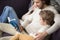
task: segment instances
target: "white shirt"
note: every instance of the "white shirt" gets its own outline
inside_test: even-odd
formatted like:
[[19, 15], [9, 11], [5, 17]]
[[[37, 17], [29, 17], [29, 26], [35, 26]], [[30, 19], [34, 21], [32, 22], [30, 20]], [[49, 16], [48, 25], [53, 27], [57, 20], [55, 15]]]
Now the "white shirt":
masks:
[[[39, 14], [41, 10], [38, 8], [35, 9], [34, 12], [31, 15], [24, 15], [24, 22], [21, 23], [21, 25], [26, 29], [27, 32], [30, 34], [30, 33], [33, 33], [33, 34], [37, 32], [39, 30], [41, 31], [42, 30], [41, 28], [43, 27], [40, 25], [40, 15]], [[44, 29], [44, 28], [43, 28]], [[41, 30], [40, 29], [41, 29]]]
[[[38, 29], [39, 30], [41, 28], [40, 24], [39, 20], [40, 21], [39, 17], [40, 18], [39, 12], [40, 13], [41, 10], [37, 8], [38, 9], [35, 9], [33, 13], [25, 18], [27, 19], [25, 20], [28, 20], [24, 22], [26, 22], [30, 21], [32, 23], [30, 23], [26, 26], [24, 26], [28, 33], [36, 33]], [[25, 23], [25, 24], [26, 24], [27, 23]]]
[[29, 35], [34, 37], [35, 38], [36, 38], [35, 34], [36, 36], [36, 33], [41, 33], [45, 31], [52, 26], [48, 25], [46, 25], [42, 26], [41, 24], [41, 28], [35, 33], [30, 33]]
[[[39, 12], [39, 11], [37, 11], [38, 13], [35, 14], [35, 13], [30, 14], [33, 16], [31, 17], [30, 16], [30, 21], [32, 18], [32, 23], [27, 26], [28, 25], [25, 26], [27, 31], [29, 32], [27, 33], [31, 33], [31, 32], [35, 33], [37, 29], [38, 31], [40, 27], [41, 29], [39, 21], [39, 16], [38, 18], [39, 14], [38, 16]], [[59, 19], [60, 15], [59, 13], [58, 15], [58, 13], [54, 7], [53, 6], [49, 6], [43, 9], [44, 10], [49, 10], [53, 12], [54, 12], [55, 16], [54, 20], [55, 22], [52, 27], [47, 30], [47, 33], [50, 34], [57, 30], [59, 27], [60, 21], [59, 23], [60, 17]], [[28, 23], [26, 24], [31, 23], [27, 21], [29, 20], [24, 21]], [[27, 17], [28, 16], [24, 17], [27, 18]], [[33, 14], [34, 14], [35, 15], [33, 15]]]

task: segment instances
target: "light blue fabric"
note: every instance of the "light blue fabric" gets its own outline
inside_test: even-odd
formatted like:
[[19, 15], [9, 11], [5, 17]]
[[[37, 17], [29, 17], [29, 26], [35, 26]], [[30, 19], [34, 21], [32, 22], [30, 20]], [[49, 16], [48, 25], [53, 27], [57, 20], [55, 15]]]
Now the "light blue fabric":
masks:
[[[12, 7], [8, 6], [4, 7], [3, 11], [0, 17], [0, 23], [4, 23], [7, 22], [8, 18], [8, 17], [12, 20], [13, 19], [17, 19], [14, 21], [18, 26], [19, 24], [19, 20], [16, 14], [16, 13]], [[18, 27], [17, 26], [17, 28], [18, 28]]]

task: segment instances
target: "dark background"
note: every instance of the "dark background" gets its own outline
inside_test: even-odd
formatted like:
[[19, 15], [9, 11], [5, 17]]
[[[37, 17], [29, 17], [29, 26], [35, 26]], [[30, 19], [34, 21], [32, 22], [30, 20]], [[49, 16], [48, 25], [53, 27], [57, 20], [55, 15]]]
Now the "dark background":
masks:
[[0, 0], [0, 16], [2, 13], [2, 11], [5, 6], [12, 6], [16, 12], [19, 18], [21, 18], [21, 16], [27, 12], [29, 7], [30, 0]]

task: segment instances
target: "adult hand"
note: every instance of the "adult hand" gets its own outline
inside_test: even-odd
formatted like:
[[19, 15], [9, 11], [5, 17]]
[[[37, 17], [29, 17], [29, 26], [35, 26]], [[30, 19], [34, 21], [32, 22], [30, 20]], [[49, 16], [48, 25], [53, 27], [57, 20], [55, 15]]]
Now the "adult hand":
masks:
[[49, 34], [46, 32], [42, 32], [44, 33], [37, 33], [36, 36], [35, 40], [42, 40]]
[[36, 10], [34, 9], [38, 7], [36, 5], [32, 5], [30, 8], [30, 10]]
[[23, 27], [21, 25], [20, 27], [20, 32], [22, 32], [23, 31]]

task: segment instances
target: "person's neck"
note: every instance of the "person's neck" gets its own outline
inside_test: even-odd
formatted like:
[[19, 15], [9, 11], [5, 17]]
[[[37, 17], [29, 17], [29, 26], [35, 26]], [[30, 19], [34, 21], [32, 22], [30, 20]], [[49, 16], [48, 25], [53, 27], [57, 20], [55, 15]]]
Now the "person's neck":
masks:
[[42, 9], [47, 8], [45, 7], [50, 6], [45, 4], [44, 5]]

